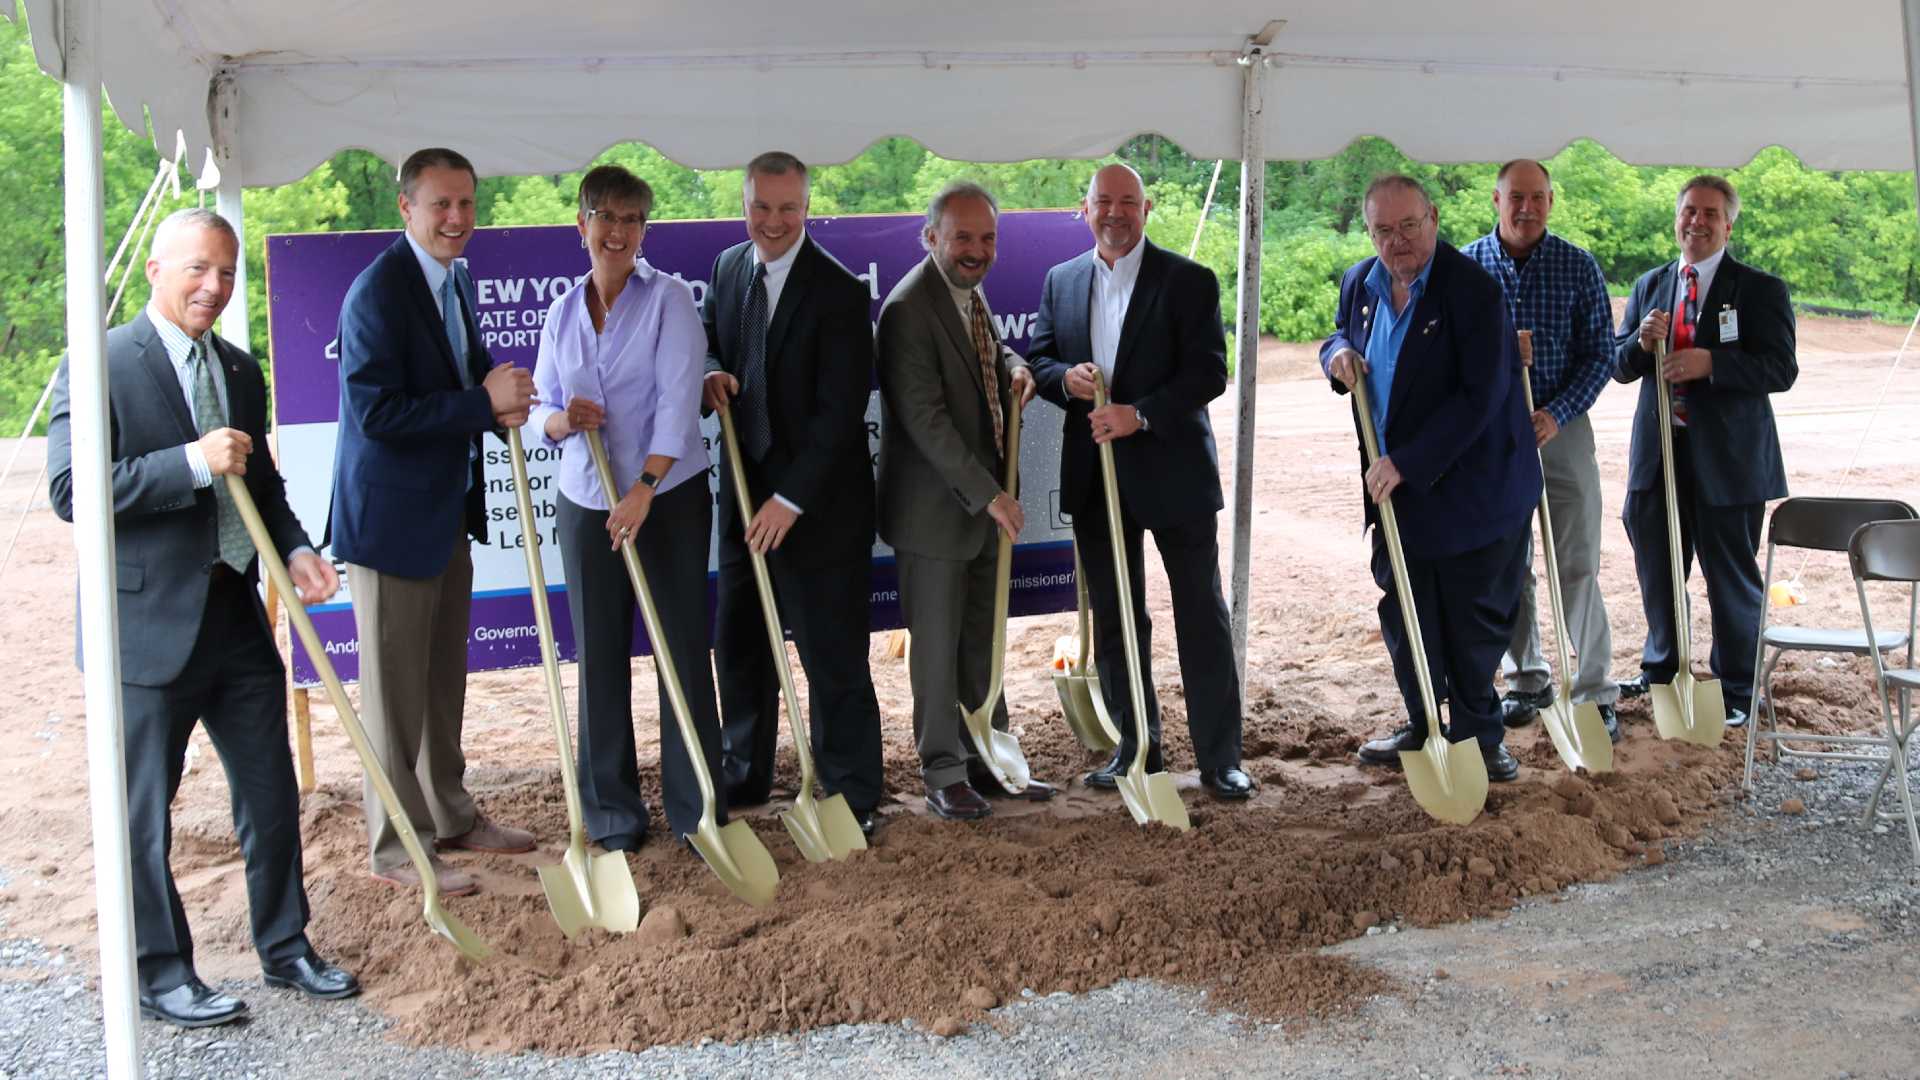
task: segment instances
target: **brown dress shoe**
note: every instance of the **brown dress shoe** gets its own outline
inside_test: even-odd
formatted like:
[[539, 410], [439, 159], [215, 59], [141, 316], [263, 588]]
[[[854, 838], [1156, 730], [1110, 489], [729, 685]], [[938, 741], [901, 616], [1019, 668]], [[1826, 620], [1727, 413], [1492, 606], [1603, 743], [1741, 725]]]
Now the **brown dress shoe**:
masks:
[[440, 849], [453, 849], [495, 854], [519, 854], [535, 850], [535, 836], [529, 831], [495, 823], [484, 815], [477, 812], [473, 826], [468, 832], [454, 837], [440, 838], [435, 842]]
[[978, 820], [988, 817], [992, 812], [990, 804], [965, 781], [959, 781], [939, 789], [929, 789], [926, 798], [927, 805], [936, 815], [949, 820]]
[[1042, 781], [1032, 780], [1018, 793], [1008, 791], [995, 779], [989, 771], [969, 772], [969, 783], [977, 793], [990, 798], [1000, 797], [1039, 802], [1051, 800], [1058, 791], [1055, 787]]
[[[441, 861], [434, 855], [430, 860], [441, 895], [447, 897], [469, 895], [478, 892], [478, 884], [471, 876]], [[399, 889], [410, 891], [421, 887], [420, 877], [411, 861], [385, 870], [376, 871], [371, 875], [375, 880]]]

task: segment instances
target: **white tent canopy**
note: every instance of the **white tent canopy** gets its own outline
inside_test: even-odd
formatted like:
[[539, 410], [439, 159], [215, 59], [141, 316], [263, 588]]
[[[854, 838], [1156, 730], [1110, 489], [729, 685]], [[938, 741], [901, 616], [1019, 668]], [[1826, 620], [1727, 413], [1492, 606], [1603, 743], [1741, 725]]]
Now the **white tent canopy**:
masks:
[[[1575, 137], [1592, 137], [1629, 162], [1735, 166], [1766, 145], [1783, 144], [1815, 168], [1908, 169], [1914, 162], [1912, 68], [1920, 43], [1920, 0], [1696, 0], [1691, 5], [1617, 0], [1603, 10], [1501, 0], [1361, 0], [1345, 4], [1241, 0], [976, 0], [968, 5], [837, 0], [586, 0], [538, 5], [512, 0], [24, 0], [39, 66], [65, 84], [67, 288], [75, 499], [107, 1062], [113, 1077], [138, 1075], [107, 437], [99, 110], [102, 85], [121, 120], [171, 151], [183, 131], [191, 162], [218, 163], [220, 210], [241, 227], [239, 185], [288, 183], [344, 147], [365, 147], [396, 163], [420, 145], [454, 145], [488, 175], [575, 170], [612, 143], [637, 139], [693, 167], [732, 167], [775, 145], [820, 163], [846, 160], [880, 137], [908, 135], [947, 158], [983, 161], [1102, 156], [1138, 133], [1161, 133], [1197, 157], [1242, 160], [1233, 572], [1234, 636], [1244, 658], [1264, 161], [1331, 156], [1359, 135], [1383, 135], [1416, 160], [1455, 161], [1550, 155]], [[223, 333], [247, 341], [245, 299], [228, 307]]]
[[[166, 150], [180, 128], [193, 151], [227, 142], [248, 185], [291, 182], [337, 150], [363, 146], [395, 162], [423, 144], [458, 146], [488, 175], [574, 170], [614, 141], [642, 140], [688, 166], [732, 167], [773, 144], [820, 162], [847, 160], [879, 137], [908, 134], [947, 158], [989, 161], [1105, 155], [1135, 133], [1159, 132], [1200, 158], [1239, 157], [1241, 80], [1234, 60], [1269, 20], [1286, 20], [1270, 45], [1262, 139], [1268, 159], [1325, 158], [1361, 134], [1383, 135], [1417, 160], [1493, 160], [1552, 153], [1574, 137], [1593, 137], [1627, 161], [1735, 166], [1769, 143], [1785, 144], [1813, 167], [1900, 169], [1912, 165], [1900, 5], [1894, 0], [1838, 0], [1812, 5], [1753, 0], [1700, 0], [1682, 8], [1651, 0], [1618, 0], [1601, 8], [1491, 0], [1374, 0], [1340, 5], [1284, 0], [1105, 0], [1097, 5], [991, 0], [963, 4], [769, 0], [589, 0], [537, 5], [518, 0], [245, 0], [114, 0], [94, 43], [108, 96], [122, 120], [140, 131], [150, 122]], [[41, 68], [60, 77], [59, 0], [25, 0]]]

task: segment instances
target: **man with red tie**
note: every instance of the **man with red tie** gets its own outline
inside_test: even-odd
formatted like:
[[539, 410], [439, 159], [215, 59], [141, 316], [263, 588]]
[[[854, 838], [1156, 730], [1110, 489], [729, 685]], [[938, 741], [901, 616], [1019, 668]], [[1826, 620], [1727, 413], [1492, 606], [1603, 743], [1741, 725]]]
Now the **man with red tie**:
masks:
[[[1765, 589], [1757, 558], [1766, 501], [1787, 496], [1783, 461], [1768, 395], [1789, 390], [1797, 377], [1794, 318], [1787, 288], [1779, 279], [1735, 260], [1725, 249], [1741, 203], [1732, 185], [1720, 176], [1699, 175], [1685, 182], [1676, 201], [1675, 236], [1682, 255], [1677, 261], [1648, 272], [1636, 282], [1615, 342], [1615, 380], [1626, 383], [1643, 380], [1633, 424], [1624, 523], [1634, 554], [1648, 628], [1640, 678], [1621, 686], [1626, 697], [1645, 692], [1648, 683], [1670, 683], [1676, 671], [1674, 612], [1662, 472], [1656, 375], [1672, 385], [1674, 482], [1680, 522], [1683, 568], [1699, 557], [1712, 615], [1711, 672], [1724, 686], [1729, 728], [1744, 726], [1753, 685], [1756, 638]], [[1669, 351], [1656, 373], [1654, 352], [1664, 339]]]

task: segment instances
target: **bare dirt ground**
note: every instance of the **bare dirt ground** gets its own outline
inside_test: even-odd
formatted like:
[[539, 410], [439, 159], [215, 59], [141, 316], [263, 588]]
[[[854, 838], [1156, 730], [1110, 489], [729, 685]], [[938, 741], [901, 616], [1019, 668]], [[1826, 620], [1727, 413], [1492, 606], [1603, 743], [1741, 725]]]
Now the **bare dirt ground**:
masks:
[[[1627, 705], [1617, 776], [1568, 779], [1537, 725], [1509, 738], [1525, 769], [1469, 828], [1438, 827], [1411, 803], [1399, 778], [1356, 769], [1351, 750], [1401, 717], [1379, 631], [1360, 520], [1356, 454], [1347, 404], [1311, 376], [1310, 349], [1263, 347], [1247, 694], [1246, 765], [1264, 787], [1246, 807], [1211, 803], [1194, 780], [1164, 575], [1149, 557], [1156, 669], [1174, 771], [1197, 825], [1189, 836], [1136, 828], [1116, 799], [1078, 786], [1040, 810], [1007, 805], [984, 827], [950, 825], [924, 815], [913, 754], [905, 666], [873, 654], [885, 725], [892, 802], [873, 852], [819, 867], [802, 861], [769, 810], [750, 817], [783, 872], [780, 900], [763, 912], [738, 904], [679, 846], [653, 842], [632, 860], [644, 905], [677, 910], [691, 931], [681, 939], [560, 938], [531, 869], [556, 859], [566, 828], [537, 671], [475, 675], [467, 709], [470, 781], [490, 813], [537, 829], [544, 849], [529, 857], [464, 859], [485, 890], [450, 906], [500, 951], [498, 962], [474, 969], [423, 928], [416, 903], [367, 881], [356, 761], [322, 696], [313, 702], [320, 789], [305, 801], [303, 829], [316, 944], [363, 975], [370, 1005], [402, 1042], [482, 1053], [528, 1050], [574, 1054], [798, 1032], [835, 1024], [903, 1021], [939, 1031], [998, 1024], [1025, 992], [1126, 995], [1137, 980], [1203, 991], [1210, 1006], [1306, 1032], [1308, 1044], [1333, 1032], [1412, 1050], [1424, 1036], [1397, 1008], [1476, 992], [1513, 1005], [1512, 1027], [1479, 1038], [1512, 1054], [1463, 1053], [1460, 1075], [1492, 1074], [1531, 1050], [1579, 1059], [1563, 1023], [1740, 1034], [1756, 1075], [1816, 1075], [1799, 1068], [1771, 1069], [1770, 1029], [1733, 1002], [1650, 1017], [1617, 1000], [1632, 970], [1682, 963], [1675, 925], [1718, 926], [1746, 867], [1738, 846], [1755, 828], [1727, 812], [1740, 778], [1736, 742], [1709, 751], [1657, 742], [1643, 705]], [[40, 502], [1, 578], [11, 612], [0, 632], [13, 691], [0, 713], [11, 736], [0, 751], [0, 937], [35, 940], [92, 968], [93, 897], [80, 680], [71, 663], [74, 563], [70, 532]], [[1887, 378], [1903, 329], [1828, 319], [1802, 320], [1800, 383], [1774, 400], [1794, 493], [1920, 496], [1920, 371], [1909, 361]], [[208, 979], [252, 979], [243, 885], [218, 758], [199, 735], [175, 810], [175, 868]], [[1018, 619], [1009, 633], [1007, 696], [1036, 775], [1063, 785], [1093, 763], [1066, 732], [1046, 664], [1071, 615]], [[1629, 548], [1619, 524], [1633, 391], [1613, 386], [1593, 410], [1608, 513], [1602, 568], [1619, 676], [1633, 674], [1644, 630]], [[1785, 722], [1830, 733], [1874, 723], [1865, 665], [1793, 659], [1784, 663], [1775, 694]], [[1858, 1014], [1845, 1023], [1796, 1025], [1788, 1061], [1858, 1060], [1871, 1072], [1910, 1076], [1913, 1041], [1860, 1056]], [[1842, 626], [1858, 616], [1843, 558], [1815, 558], [1799, 575], [1809, 602], [1781, 618]], [[1851, 951], [1812, 944], [1794, 955], [1825, 1010], [1845, 1007]], [[1871, 984], [1872, 1016], [1898, 1023], [1916, 1009], [1914, 967], [1889, 954]], [[1595, 907], [1618, 931], [1580, 948], [1556, 946], [1561, 896]], [[1819, 926], [1785, 898], [1766, 910], [1777, 920], [1842, 937], [1869, 914], [1835, 909]], [[657, 752], [651, 677], [636, 679], [643, 777]], [[1234, 1072], [1190, 1046], [1147, 1072]], [[44, 449], [33, 444], [0, 500], [17, 513]], [[1712, 993], [1746, 993], [1755, 971], [1712, 964]], [[1215, 408], [1223, 462], [1233, 455], [1232, 404]], [[1675, 1061], [1642, 1048], [1635, 1072], [1666, 1076]], [[1707, 604], [1696, 574], [1695, 641], [1707, 642]], [[1670, 854], [1700, 862], [1614, 876]], [[1497, 922], [1464, 921], [1544, 898]], [[1873, 850], [1899, 860], [1898, 832]], [[783, 740], [782, 784], [795, 777]]]

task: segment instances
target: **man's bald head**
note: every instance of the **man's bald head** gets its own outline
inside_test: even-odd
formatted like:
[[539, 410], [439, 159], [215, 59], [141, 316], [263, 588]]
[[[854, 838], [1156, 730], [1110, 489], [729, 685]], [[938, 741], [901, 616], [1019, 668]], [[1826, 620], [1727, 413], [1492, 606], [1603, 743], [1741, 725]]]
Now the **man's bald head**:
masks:
[[1143, 183], [1138, 173], [1125, 163], [1114, 163], [1101, 168], [1092, 175], [1083, 208], [1099, 257], [1109, 265], [1134, 250], [1141, 240], [1152, 204], [1145, 196]]
[[212, 327], [233, 295], [239, 251], [238, 238], [231, 224], [214, 212], [195, 208], [176, 211], [164, 218], [155, 231], [145, 270], [153, 291], [153, 305], [159, 313], [195, 339]]

